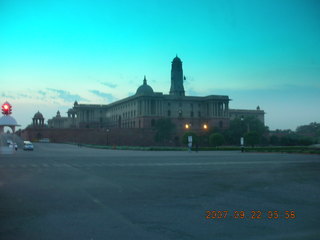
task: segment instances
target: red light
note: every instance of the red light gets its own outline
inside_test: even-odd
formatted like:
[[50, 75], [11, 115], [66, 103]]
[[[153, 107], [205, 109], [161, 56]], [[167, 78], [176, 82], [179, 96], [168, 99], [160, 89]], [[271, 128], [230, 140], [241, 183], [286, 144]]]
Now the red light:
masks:
[[12, 106], [7, 102], [5, 102], [2, 106], [2, 114], [6, 115], [10, 115], [12, 112]]

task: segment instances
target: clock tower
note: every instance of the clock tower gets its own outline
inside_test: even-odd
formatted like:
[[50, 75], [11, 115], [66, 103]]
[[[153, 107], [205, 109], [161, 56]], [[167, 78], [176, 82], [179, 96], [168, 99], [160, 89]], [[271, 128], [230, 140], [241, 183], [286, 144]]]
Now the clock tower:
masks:
[[181, 96], [185, 96], [185, 93], [183, 83], [183, 77], [182, 62], [178, 56], [177, 56], [173, 59], [171, 69], [171, 82], [170, 95]]

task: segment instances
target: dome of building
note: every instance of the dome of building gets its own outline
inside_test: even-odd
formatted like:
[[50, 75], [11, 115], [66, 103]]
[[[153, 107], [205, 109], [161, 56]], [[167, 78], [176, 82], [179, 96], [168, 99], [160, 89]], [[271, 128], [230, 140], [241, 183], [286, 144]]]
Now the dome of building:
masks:
[[72, 109], [74, 108], [69, 108], [71, 109], [68, 109], [67, 113], [76, 113], [76, 110]]
[[154, 91], [153, 90], [147, 83], [146, 77], [144, 77], [143, 84], [137, 89], [136, 94], [137, 95], [150, 95], [154, 94]]
[[43, 119], [44, 118], [42, 114], [38, 111], [34, 116], [35, 119]]
[[0, 126], [20, 126], [16, 123], [18, 122], [12, 117], [8, 115], [5, 115], [1, 117], [0, 120]]
[[173, 60], [172, 62], [182, 62], [180, 58], [176, 55], [176, 56]]

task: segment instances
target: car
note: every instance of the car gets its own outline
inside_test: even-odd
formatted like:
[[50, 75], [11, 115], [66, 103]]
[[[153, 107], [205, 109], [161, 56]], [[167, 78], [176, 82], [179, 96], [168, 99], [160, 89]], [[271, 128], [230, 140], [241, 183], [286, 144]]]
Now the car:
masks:
[[34, 149], [34, 148], [33, 144], [29, 141], [24, 141], [23, 151], [24, 150], [28, 150], [33, 151]]

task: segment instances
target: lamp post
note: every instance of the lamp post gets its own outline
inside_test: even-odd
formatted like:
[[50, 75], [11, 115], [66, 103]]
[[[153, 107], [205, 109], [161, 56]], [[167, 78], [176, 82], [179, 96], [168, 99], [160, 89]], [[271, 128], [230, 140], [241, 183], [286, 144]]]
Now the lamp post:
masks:
[[[199, 138], [196, 146], [197, 152], [198, 150], [199, 144], [198, 142], [199, 142], [203, 145], [207, 146], [209, 141], [207, 134], [209, 128], [207, 123], [203, 123], [201, 126], [201, 136]], [[201, 138], [201, 143], [200, 141]]]
[[[244, 152], [244, 136], [243, 136], [241, 137], [240, 138], [241, 152]], [[242, 115], [241, 119], [242, 123], [244, 121], [244, 117]]]
[[107, 145], [109, 144], [109, 140], [108, 142], [109, 138], [108, 140], [110, 129], [106, 129], [107, 137], [106, 135]]
[[[188, 136], [187, 135], [188, 146], [189, 152], [191, 152], [192, 144], [193, 138], [192, 140], [192, 135]], [[191, 123], [186, 123], [184, 126], [185, 130], [189, 130], [191, 127]]]
[[[240, 138], [241, 148], [242, 153], [244, 150], [244, 136]], [[250, 126], [248, 121], [246, 124], [245, 122], [246, 126], [246, 133], [249, 133], [250, 131]], [[241, 121], [244, 122], [244, 118], [245, 117], [241, 116]]]

